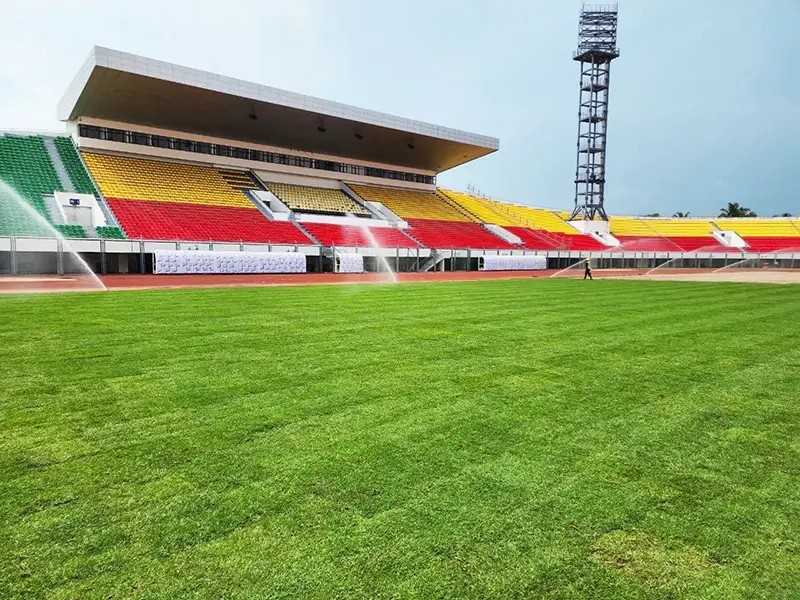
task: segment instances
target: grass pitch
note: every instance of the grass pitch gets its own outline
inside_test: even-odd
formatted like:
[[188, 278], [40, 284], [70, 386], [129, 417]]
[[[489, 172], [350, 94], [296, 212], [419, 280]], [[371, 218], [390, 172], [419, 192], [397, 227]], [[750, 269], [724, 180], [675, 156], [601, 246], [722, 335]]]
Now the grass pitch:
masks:
[[800, 287], [601, 281], [521, 280], [448, 284], [134, 292], [0, 298], [0, 598], [72, 599], [453, 598], [795, 598], [800, 597]]

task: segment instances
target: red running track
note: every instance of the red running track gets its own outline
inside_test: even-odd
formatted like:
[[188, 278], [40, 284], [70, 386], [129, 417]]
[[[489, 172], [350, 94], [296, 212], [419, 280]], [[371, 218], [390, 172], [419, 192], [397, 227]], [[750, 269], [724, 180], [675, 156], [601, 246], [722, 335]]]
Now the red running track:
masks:
[[[242, 287], [325, 285], [368, 284], [389, 283], [387, 273], [340, 274], [324, 273], [306, 273], [308, 274], [259, 275], [255, 274], [231, 275], [108, 275], [98, 277], [109, 291], [126, 290]], [[100, 291], [89, 277], [78, 276], [0, 276], [0, 294], [17, 293]], [[543, 271], [521, 271], [495, 272], [473, 271], [408, 273], [396, 274], [400, 283], [506, 280], [549, 277], [559, 271], [547, 270]], [[641, 275], [648, 269], [635, 270], [593, 270], [594, 278]], [[580, 277], [583, 271], [576, 271], [575, 276]]]

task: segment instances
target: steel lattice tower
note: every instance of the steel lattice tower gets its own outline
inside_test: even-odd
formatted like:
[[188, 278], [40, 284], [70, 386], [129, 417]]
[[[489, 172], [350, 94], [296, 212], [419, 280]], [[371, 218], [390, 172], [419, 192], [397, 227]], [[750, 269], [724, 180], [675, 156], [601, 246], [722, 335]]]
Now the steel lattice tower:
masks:
[[607, 126], [611, 62], [619, 56], [620, 52], [616, 45], [617, 41], [618, 6], [594, 6], [584, 5], [581, 10], [579, 32], [579, 45], [573, 56], [574, 60], [580, 63], [581, 71], [576, 176], [575, 181], [575, 204], [570, 220], [581, 216], [589, 221], [598, 216], [603, 220], [608, 220], [604, 207], [604, 198], [606, 175]]

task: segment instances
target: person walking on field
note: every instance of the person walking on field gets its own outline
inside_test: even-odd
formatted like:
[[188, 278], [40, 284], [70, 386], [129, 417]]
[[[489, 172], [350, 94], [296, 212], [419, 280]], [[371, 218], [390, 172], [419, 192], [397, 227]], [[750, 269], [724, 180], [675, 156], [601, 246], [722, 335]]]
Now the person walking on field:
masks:
[[586, 280], [588, 277], [588, 279], [593, 280], [591, 264], [591, 259], [586, 259], [584, 278], [582, 279]]

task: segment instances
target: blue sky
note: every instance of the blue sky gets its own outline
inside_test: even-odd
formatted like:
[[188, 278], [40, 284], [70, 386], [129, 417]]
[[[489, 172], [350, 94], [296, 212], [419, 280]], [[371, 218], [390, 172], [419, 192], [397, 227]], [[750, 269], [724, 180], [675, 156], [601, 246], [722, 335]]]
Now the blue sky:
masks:
[[[469, 183], [495, 198], [566, 209], [572, 205], [577, 104], [578, 66], [570, 60], [576, 41], [579, 1], [539, 0], [476, 2], [469, 0], [406, 0], [400, 3], [371, 0], [242, 0], [181, 2], [145, 0], [135, 2], [0, 0], [0, 57], [0, 129], [63, 129], [55, 117], [55, 106], [93, 44], [100, 45], [390, 113], [500, 137], [500, 152], [440, 175], [439, 184], [462, 189]], [[795, 65], [795, 42], [791, 27], [800, 20], [799, 0], [721, 0], [654, 2], [650, 0], [626, 0], [620, 4], [620, 57], [613, 67], [609, 131], [607, 210], [618, 214], [687, 211], [699, 216], [715, 214], [727, 201], [739, 202], [763, 215], [800, 211], [794, 152], [800, 133], [800, 70]]]

